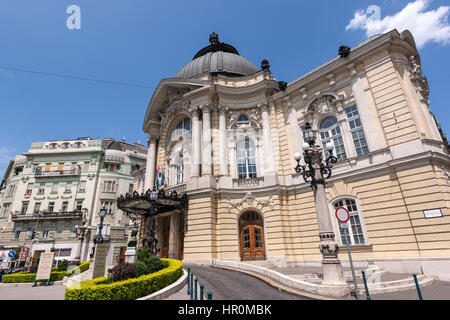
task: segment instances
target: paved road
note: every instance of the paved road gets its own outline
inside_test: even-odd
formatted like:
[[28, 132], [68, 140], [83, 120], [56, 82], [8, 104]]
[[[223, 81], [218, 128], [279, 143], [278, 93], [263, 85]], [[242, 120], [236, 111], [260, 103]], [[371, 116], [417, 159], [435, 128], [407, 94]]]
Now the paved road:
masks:
[[64, 296], [66, 287], [62, 285], [43, 286], [31, 287], [31, 285], [24, 287], [0, 287], [0, 300], [64, 300]]
[[194, 274], [194, 276], [198, 278], [199, 283], [204, 284], [204, 288], [205, 292], [210, 291], [213, 293], [213, 300], [300, 300], [307, 299], [289, 293], [281, 292], [262, 281], [251, 276], [234, 271], [226, 270], [203, 265], [192, 265], [184, 265], [186, 271], [189, 266]]

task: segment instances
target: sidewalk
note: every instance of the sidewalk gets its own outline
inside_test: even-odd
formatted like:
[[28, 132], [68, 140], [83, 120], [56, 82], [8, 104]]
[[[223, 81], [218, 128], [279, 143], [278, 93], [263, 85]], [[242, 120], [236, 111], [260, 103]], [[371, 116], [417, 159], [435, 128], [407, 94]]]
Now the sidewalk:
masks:
[[165, 299], [163, 300], [190, 300], [190, 296], [187, 295], [187, 283], [181, 290], [173, 294]]

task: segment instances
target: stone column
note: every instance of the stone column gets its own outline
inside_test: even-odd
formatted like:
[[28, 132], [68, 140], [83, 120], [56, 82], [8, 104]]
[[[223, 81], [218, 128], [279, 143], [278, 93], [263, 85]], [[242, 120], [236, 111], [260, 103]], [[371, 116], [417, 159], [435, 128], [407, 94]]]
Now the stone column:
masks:
[[154, 136], [149, 136], [148, 143], [148, 150], [146, 166], [145, 179], [145, 181], [144, 188], [146, 192], [149, 189], [153, 189], [155, 178], [156, 155], [156, 142], [157, 138]]
[[211, 126], [211, 109], [209, 104], [206, 104], [201, 107], [202, 113], [203, 136], [202, 167], [202, 175], [212, 175], [212, 159]]
[[192, 160], [190, 173], [191, 177], [199, 177], [200, 175], [201, 147], [199, 113], [198, 107], [194, 107], [189, 111], [191, 112], [192, 132]]
[[170, 217], [170, 222], [169, 243], [169, 248], [168, 257], [171, 259], [178, 259], [179, 257], [179, 231], [180, 227], [179, 222], [179, 214], [177, 213], [172, 213]]
[[228, 166], [227, 137], [226, 118], [226, 114], [227, 108], [220, 106], [218, 111], [219, 113], [219, 142], [218, 140], [219, 148], [219, 152], [220, 174], [222, 176], [228, 176]]
[[270, 124], [268, 109], [268, 103], [265, 103], [260, 106], [262, 114], [263, 133], [264, 139], [264, 144], [265, 156], [267, 171], [265, 174], [267, 173], [271, 174], [275, 173], [275, 168], [273, 152], [272, 143]]
[[335, 240], [335, 236], [332, 228], [332, 224], [327, 201], [325, 189], [325, 181], [322, 176], [320, 166], [319, 164], [322, 159], [322, 153], [320, 149], [318, 151], [314, 150], [313, 161], [314, 175], [316, 179], [316, 183], [313, 187], [315, 204], [318, 223], [320, 243], [319, 247], [323, 257], [322, 261], [323, 279], [321, 285], [318, 289], [321, 294], [336, 296], [343, 296], [348, 294], [349, 289], [343, 274], [342, 265], [338, 257], [339, 247]]

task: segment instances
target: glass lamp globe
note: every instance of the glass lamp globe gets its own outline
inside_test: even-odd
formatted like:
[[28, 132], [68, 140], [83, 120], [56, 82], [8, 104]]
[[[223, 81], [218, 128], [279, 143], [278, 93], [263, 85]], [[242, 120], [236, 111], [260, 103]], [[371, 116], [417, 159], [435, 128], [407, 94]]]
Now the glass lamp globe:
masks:
[[106, 215], [106, 209], [104, 208], [100, 210], [99, 216], [102, 218], [104, 218]]
[[326, 144], [326, 148], [328, 151], [332, 151], [334, 148], [335, 147], [333, 142], [331, 141], [330, 141]]
[[308, 151], [310, 148], [310, 144], [306, 142], [305, 141], [302, 145], [302, 147], [304, 151]]
[[301, 154], [297, 152], [297, 153], [294, 154], [294, 158], [296, 161], [300, 161], [301, 157]]
[[315, 143], [316, 137], [316, 133], [311, 128], [311, 126], [309, 122], [306, 122], [305, 127], [305, 129], [303, 133], [304, 137], [304, 141], [310, 144], [310, 145]]

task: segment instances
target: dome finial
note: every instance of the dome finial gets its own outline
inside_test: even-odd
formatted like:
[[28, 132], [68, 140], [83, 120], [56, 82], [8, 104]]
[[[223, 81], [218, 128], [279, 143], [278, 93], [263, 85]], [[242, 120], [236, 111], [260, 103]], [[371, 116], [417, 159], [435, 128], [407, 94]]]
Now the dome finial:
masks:
[[217, 35], [214, 31], [211, 35], [210, 33], [209, 40], [209, 41], [213, 46], [218, 43], [219, 43], [219, 39], [218, 34]]

